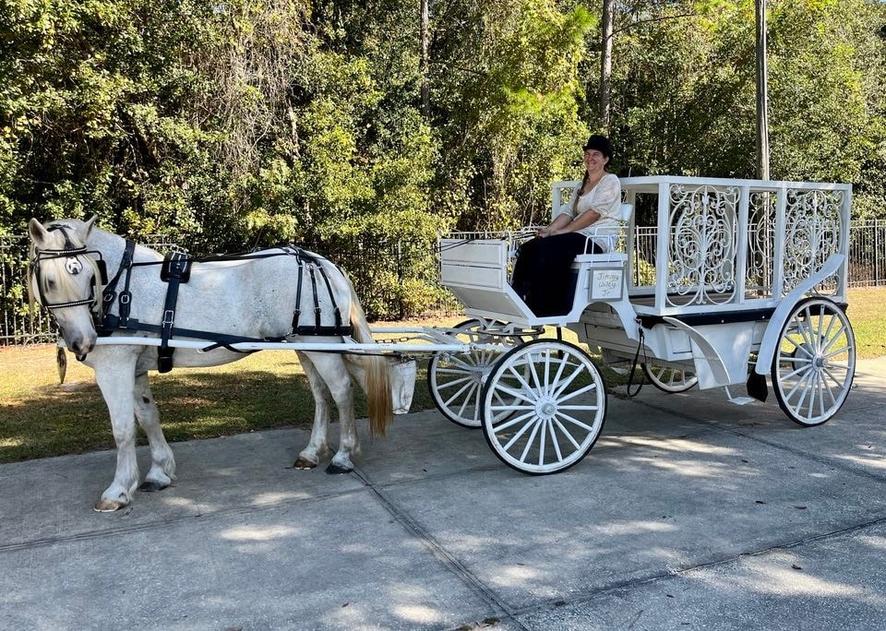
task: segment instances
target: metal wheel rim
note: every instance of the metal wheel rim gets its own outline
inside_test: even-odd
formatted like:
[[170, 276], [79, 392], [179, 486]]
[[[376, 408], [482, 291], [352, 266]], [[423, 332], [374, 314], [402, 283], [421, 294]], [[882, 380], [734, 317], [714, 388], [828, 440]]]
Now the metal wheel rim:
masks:
[[693, 371], [687, 369], [679, 366], [673, 366], [653, 361], [642, 365], [644, 372], [649, 381], [657, 388], [667, 393], [679, 393], [687, 391], [694, 387], [698, 383], [698, 378]]
[[[606, 404], [605, 384], [597, 368], [582, 350], [568, 343], [540, 341], [527, 344], [509, 352], [499, 360], [484, 389], [483, 424], [486, 440], [496, 455], [509, 466], [526, 473], [547, 474], [561, 471], [579, 462], [591, 448], [599, 435], [605, 418]], [[523, 366], [528, 368], [529, 378], [522, 377]], [[513, 404], [503, 400], [506, 395], [517, 400]]]
[[783, 327], [772, 366], [772, 381], [778, 401], [783, 411], [795, 422], [809, 426], [826, 422], [839, 410], [848, 395], [854, 378], [856, 349], [853, 331], [845, 313], [828, 299], [811, 299], [800, 304], [794, 309]]

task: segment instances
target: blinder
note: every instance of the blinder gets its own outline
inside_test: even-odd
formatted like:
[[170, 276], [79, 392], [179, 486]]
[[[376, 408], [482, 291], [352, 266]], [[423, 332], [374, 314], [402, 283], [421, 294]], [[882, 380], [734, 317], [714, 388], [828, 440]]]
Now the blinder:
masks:
[[[99, 320], [102, 315], [101, 311], [102, 306], [98, 296], [102, 295], [103, 286], [107, 284], [107, 267], [100, 251], [88, 249], [84, 246], [75, 248], [66, 235], [66, 247], [62, 249], [54, 249], [36, 250], [30, 262], [30, 269], [36, 281], [40, 304], [49, 310], [81, 306], [90, 306]], [[88, 298], [64, 302], [51, 302], [45, 297], [41, 271], [41, 263], [50, 260], [65, 258], [69, 259], [65, 265], [65, 269], [68, 274], [75, 276], [81, 273], [84, 266], [80, 259], [81, 255], [94, 270], [93, 281], [90, 286], [90, 294]]]

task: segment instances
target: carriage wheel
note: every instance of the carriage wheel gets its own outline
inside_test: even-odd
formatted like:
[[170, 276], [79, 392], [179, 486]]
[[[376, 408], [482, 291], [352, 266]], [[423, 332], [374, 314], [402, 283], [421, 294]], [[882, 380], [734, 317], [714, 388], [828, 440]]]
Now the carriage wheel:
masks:
[[[447, 419], [461, 426], [475, 429], [481, 427], [482, 423], [480, 418], [482, 386], [493, 365], [502, 353], [491, 351], [476, 351], [465, 353], [454, 353], [434, 355], [429, 362], [427, 376], [429, 390], [436, 407]], [[489, 342], [497, 340], [504, 344], [518, 344], [519, 340], [509, 337], [488, 336], [482, 333], [483, 324], [479, 320], [471, 319], [454, 326], [458, 331], [453, 337], [464, 342]]]
[[698, 383], [698, 378], [693, 370], [684, 367], [653, 361], [642, 364], [642, 368], [648, 380], [657, 388], [666, 393], [681, 393], [691, 389]]
[[823, 298], [809, 298], [796, 305], [782, 329], [779, 342], [771, 367], [771, 379], [779, 406], [789, 418], [804, 426], [820, 425], [834, 416], [846, 400], [854, 378], [856, 354], [854, 334], [846, 315], [833, 301]]
[[496, 364], [484, 387], [483, 396], [483, 429], [488, 444], [499, 459], [512, 468], [530, 474], [549, 474], [564, 470], [580, 461], [592, 447], [601, 432], [606, 412], [606, 389], [601, 374], [584, 351], [569, 343], [544, 340], [537, 340], [508, 351]]

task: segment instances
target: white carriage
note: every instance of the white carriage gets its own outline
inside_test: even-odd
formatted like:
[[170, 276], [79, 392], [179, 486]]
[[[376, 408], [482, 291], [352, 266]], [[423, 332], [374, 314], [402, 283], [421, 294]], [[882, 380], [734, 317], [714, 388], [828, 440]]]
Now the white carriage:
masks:
[[[730, 401], [743, 405], [754, 399], [737, 393], [744, 387], [757, 399], [765, 400], [767, 375], [781, 408], [789, 418], [806, 427], [825, 423], [838, 411], [850, 391], [855, 369], [855, 342], [846, 311], [847, 261], [851, 196], [851, 185], [660, 176], [622, 179], [624, 231], [607, 254], [580, 254], [574, 262], [575, 290], [572, 310], [564, 316], [537, 318], [509, 285], [509, 270], [519, 243], [535, 231], [493, 234], [459, 233], [440, 239], [440, 279], [464, 305], [469, 319], [451, 335], [482, 350], [439, 353], [430, 360], [428, 383], [439, 410], [452, 421], [467, 427], [482, 427], [489, 446], [504, 463], [523, 472], [541, 474], [558, 472], [582, 460], [603, 429], [607, 394], [601, 373], [584, 350], [566, 341], [540, 338], [545, 327], [569, 328], [589, 347], [600, 349], [605, 362], [640, 361], [650, 381], [665, 392], [723, 388]], [[581, 182], [557, 182], [553, 187], [553, 214], [562, 212]], [[636, 207], [655, 220], [638, 226]]]

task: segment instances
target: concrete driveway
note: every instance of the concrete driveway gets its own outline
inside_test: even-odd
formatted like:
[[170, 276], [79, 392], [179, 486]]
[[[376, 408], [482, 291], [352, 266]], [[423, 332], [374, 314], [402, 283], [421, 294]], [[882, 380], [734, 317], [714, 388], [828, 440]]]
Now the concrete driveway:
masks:
[[[433, 411], [399, 417], [389, 438], [365, 443], [359, 471], [345, 477], [287, 469], [307, 440], [306, 431], [280, 430], [172, 445], [178, 462], [178, 485], [157, 494], [138, 494], [132, 508], [113, 514], [94, 514], [91, 506], [113, 474], [115, 453], [103, 452], [0, 466], [0, 629], [381, 629], [385, 628], [620, 629], [886, 629], [886, 359], [860, 362], [855, 389], [838, 417], [820, 428], [802, 429], [785, 419], [775, 403], [734, 407], [717, 391], [665, 396], [649, 386], [633, 401], [612, 397], [604, 434], [585, 461], [558, 476], [530, 477], [508, 469], [491, 454], [480, 432], [458, 428]], [[140, 450], [142, 472], [147, 469], [148, 452]]]

